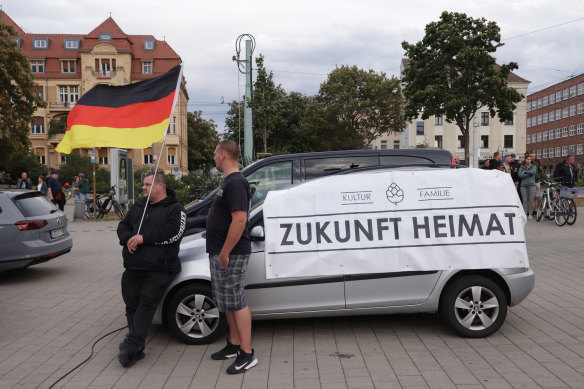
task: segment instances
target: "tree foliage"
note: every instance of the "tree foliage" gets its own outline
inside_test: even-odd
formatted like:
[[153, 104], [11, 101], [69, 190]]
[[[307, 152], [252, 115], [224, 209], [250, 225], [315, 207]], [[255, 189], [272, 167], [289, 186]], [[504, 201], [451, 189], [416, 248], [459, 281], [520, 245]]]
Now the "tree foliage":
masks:
[[483, 18], [474, 19], [462, 13], [443, 12], [439, 21], [429, 23], [425, 29], [425, 35], [421, 41], [413, 44], [403, 41], [402, 46], [410, 63], [402, 74], [403, 90], [406, 101], [405, 116], [408, 121], [421, 116], [423, 120], [435, 115], [443, 115], [446, 121], [457, 124], [465, 140], [465, 163], [469, 161], [469, 135], [470, 123], [480, 108], [487, 107], [491, 118], [498, 114], [500, 121], [512, 119], [516, 104], [524, 97], [506, 83], [511, 71], [519, 67], [513, 62], [498, 66], [493, 55], [500, 41], [500, 30], [495, 22], [489, 22]]
[[219, 136], [217, 130], [217, 126], [213, 120], [203, 120], [201, 111], [187, 112], [188, 149], [188, 162], [190, 170], [201, 169], [207, 171], [214, 166], [213, 158], [214, 154], [214, 150], [219, 141]]
[[[12, 27], [0, 21], [0, 165], [4, 171], [10, 173], [12, 179], [16, 180], [20, 175], [19, 171], [30, 171], [39, 168], [37, 160], [29, 150], [30, 146], [29, 134], [32, 115], [37, 107], [44, 107], [45, 105], [34, 88], [33, 77], [27, 58], [18, 47], [16, 42], [12, 37], [18, 36]], [[23, 170], [20, 166], [26, 159], [30, 164]], [[21, 161], [14, 158], [17, 154], [21, 157]]]
[[[324, 115], [324, 127], [317, 129], [331, 135], [321, 134], [321, 138], [326, 139], [334, 136], [353, 149], [366, 147], [375, 139], [384, 134], [403, 131], [405, 124], [403, 113], [403, 100], [399, 81], [396, 77], [387, 78], [384, 72], [377, 73], [372, 70], [367, 71], [360, 69], [356, 66], [342, 66], [334, 69], [329, 75], [327, 81], [321, 84], [318, 94], [315, 98], [315, 103], [321, 106], [314, 109], [315, 113]], [[347, 146], [338, 145], [343, 148]]]

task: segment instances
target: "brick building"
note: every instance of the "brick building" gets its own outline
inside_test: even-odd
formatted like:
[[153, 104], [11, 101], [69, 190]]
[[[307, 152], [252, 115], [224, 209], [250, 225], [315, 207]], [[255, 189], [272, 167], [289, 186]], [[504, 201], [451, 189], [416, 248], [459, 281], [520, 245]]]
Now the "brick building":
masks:
[[529, 95], [527, 99], [527, 138], [526, 143], [527, 149], [534, 150], [537, 158], [541, 160], [543, 168], [548, 174], [552, 173], [556, 164], [564, 160], [571, 151], [576, 155], [576, 165], [581, 176], [583, 169], [582, 163], [584, 136], [584, 74], [582, 74]]
[[[455, 156], [459, 156], [464, 162], [464, 145], [461, 131], [455, 123], [449, 123], [441, 116], [433, 116], [425, 120], [419, 118], [406, 123], [406, 128], [399, 134], [392, 134], [383, 136], [372, 142], [372, 148], [408, 148], [423, 144], [436, 148], [449, 150]], [[525, 150], [526, 128], [526, 97], [518, 103], [512, 120], [500, 122], [498, 117], [490, 118], [487, 106], [477, 111], [479, 135], [479, 148], [480, 160], [490, 159], [495, 152], [523, 154]], [[527, 96], [527, 89], [530, 82], [511, 72], [507, 80], [509, 86], [515, 88], [522, 96]], [[471, 128], [468, 135], [470, 139], [470, 153], [472, 154], [473, 127]], [[401, 65], [401, 72], [408, 66], [409, 60], [403, 59]]]
[[[166, 72], [181, 62], [179, 55], [173, 50], [167, 42], [158, 40], [151, 35], [126, 35], [111, 16], [87, 34], [59, 34], [27, 33], [14, 22], [4, 11], [0, 10], [0, 20], [14, 27], [18, 35], [13, 38], [29, 60], [34, 77], [37, 91], [46, 103], [46, 107], [35, 112], [31, 125], [30, 138], [34, 152], [41, 163], [53, 169], [66, 161], [67, 155], [56, 152], [55, 147], [63, 137], [62, 133], [53, 134], [50, 127], [62, 129], [68, 114], [79, 98], [96, 84], [123, 85], [155, 77]], [[171, 117], [170, 126], [159, 168], [169, 173], [177, 167], [180, 174], [188, 174], [187, 139], [187, 107], [188, 97], [183, 76], [176, 107]], [[152, 147], [141, 150], [128, 150], [128, 157], [133, 158], [135, 168], [154, 162]], [[109, 148], [99, 148], [96, 152], [96, 162], [109, 169]], [[92, 149], [80, 149], [81, 155], [89, 155]], [[156, 156], [160, 151], [161, 144], [156, 144], [154, 152]]]

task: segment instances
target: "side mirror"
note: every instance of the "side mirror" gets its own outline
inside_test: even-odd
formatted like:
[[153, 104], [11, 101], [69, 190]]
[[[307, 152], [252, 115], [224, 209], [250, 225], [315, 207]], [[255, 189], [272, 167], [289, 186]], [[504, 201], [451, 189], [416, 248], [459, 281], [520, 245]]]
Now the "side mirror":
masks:
[[260, 241], [265, 239], [265, 236], [263, 226], [258, 225], [254, 227], [253, 227], [250, 232], [250, 236], [251, 240]]

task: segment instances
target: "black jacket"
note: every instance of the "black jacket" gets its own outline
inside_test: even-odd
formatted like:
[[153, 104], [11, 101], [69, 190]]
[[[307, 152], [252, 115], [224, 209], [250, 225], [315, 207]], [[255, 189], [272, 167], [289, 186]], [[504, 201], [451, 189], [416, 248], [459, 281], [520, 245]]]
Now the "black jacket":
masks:
[[557, 164], [554, 170], [554, 178], [560, 180], [562, 185], [569, 187], [574, 187], [577, 180], [577, 169], [573, 164], [569, 164], [565, 161], [564, 161]]
[[130, 253], [127, 247], [128, 240], [137, 233], [147, 199], [142, 199], [133, 206], [125, 218], [119, 223], [117, 231], [120, 243], [123, 247], [122, 254], [125, 268], [132, 270], [147, 270], [156, 271], [179, 272], [181, 267], [178, 257], [180, 243], [184, 233], [186, 222], [186, 214], [183, 206], [179, 203], [173, 190], [167, 188], [167, 197], [157, 203], [148, 205], [140, 233], [143, 237], [144, 243], [138, 247], [134, 254]]

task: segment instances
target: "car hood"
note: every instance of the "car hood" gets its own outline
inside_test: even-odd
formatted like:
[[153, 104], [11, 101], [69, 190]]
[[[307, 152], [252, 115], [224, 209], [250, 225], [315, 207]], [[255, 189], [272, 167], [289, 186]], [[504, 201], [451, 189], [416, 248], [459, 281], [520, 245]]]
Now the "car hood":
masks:
[[202, 232], [198, 233], [184, 237], [180, 244], [179, 259], [181, 263], [192, 261], [201, 260], [208, 260], [208, 255], [206, 252], [206, 239], [202, 237]]

